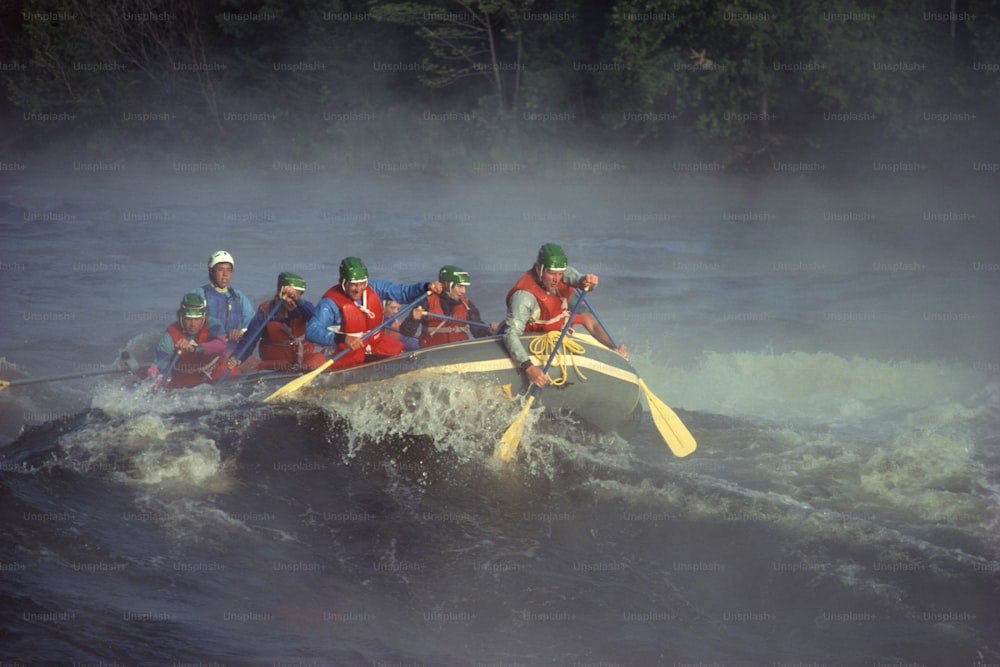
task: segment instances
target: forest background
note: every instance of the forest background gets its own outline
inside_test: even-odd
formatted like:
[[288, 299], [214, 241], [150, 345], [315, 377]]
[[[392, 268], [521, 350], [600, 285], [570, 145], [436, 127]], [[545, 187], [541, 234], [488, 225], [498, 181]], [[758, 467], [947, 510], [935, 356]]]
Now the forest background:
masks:
[[127, 154], [178, 154], [251, 163], [316, 164], [333, 171], [370, 171], [374, 163], [434, 175], [491, 171], [557, 176], [629, 169], [747, 172], [826, 170], [865, 174], [875, 160], [914, 169], [996, 164], [1000, 135], [1000, 2], [993, 0], [792, 1], [594, 0], [485, 0], [477, 2], [372, 2], [365, 0], [106, 0], [9, 0], [0, 5], [1, 158], [9, 163], [56, 147], [103, 159]]

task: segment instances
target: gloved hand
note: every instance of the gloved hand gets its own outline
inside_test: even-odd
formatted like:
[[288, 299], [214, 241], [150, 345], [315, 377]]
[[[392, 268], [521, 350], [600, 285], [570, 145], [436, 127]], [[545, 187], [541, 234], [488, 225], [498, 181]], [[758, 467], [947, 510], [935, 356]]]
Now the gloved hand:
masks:
[[162, 383], [164, 378], [159, 369], [155, 364], [151, 364], [146, 372], [146, 377], [155, 380], [150, 390], [156, 391]]

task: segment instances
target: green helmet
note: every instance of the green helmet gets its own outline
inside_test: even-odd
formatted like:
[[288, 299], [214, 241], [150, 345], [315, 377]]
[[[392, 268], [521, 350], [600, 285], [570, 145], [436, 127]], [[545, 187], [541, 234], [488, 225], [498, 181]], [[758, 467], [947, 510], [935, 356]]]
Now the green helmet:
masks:
[[289, 286], [299, 290], [305, 291], [306, 287], [306, 281], [298, 275], [290, 272], [283, 272], [278, 275], [277, 287], [279, 294], [283, 288]]
[[366, 267], [362, 261], [356, 257], [347, 257], [342, 260], [339, 270], [341, 287], [346, 289], [347, 283], [368, 281], [368, 272]]
[[445, 287], [448, 292], [455, 285], [470, 285], [470, 279], [469, 273], [458, 267], [453, 265], [446, 265], [440, 268], [438, 279]]
[[192, 318], [205, 316], [207, 311], [207, 304], [203, 295], [196, 292], [185, 294], [181, 301], [179, 313], [181, 317]]
[[568, 266], [568, 260], [564, 251], [559, 245], [552, 243], [546, 243], [540, 247], [537, 258], [537, 262], [540, 271], [549, 270], [565, 270]]

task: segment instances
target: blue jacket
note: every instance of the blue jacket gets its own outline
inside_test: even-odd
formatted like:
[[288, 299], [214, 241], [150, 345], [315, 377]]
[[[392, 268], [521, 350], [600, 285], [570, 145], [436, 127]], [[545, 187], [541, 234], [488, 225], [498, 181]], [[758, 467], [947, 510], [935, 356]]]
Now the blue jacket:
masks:
[[201, 291], [206, 299], [208, 316], [215, 319], [222, 324], [227, 333], [234, 329], [246, 329], [254, 315], [254, 305], [240, 290], [230, 287], [224, 292], [220, 292], [211, 284], [207, 284], [193, 291]]
[[[342, 315], [338, 306], [328, 298], [324, 297], [320, 300], [315, 313], [308, 323], [306, 331], [306, 339], [318, 345], [329, 346], [335, 345], [337, 332], [333, 330], [339, 327], [342, 322]], [[405, 305], [419, 298], [425, 293], [427, 282], [422, 282], [404, 285], [384, 280], [370, 280], [368, 284], [382, 300], [389, 299]]]

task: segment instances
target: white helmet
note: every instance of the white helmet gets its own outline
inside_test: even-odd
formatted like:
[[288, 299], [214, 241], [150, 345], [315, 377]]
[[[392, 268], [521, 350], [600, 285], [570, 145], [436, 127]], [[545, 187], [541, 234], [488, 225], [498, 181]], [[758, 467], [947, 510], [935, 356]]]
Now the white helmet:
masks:
[[231, 254], [223, 250], [221, 250], [214, 253], [210, 258], [208, 264], [209, 271], [216, 265], [220, 263], [230, 263], [235, 270], [235, 263]]

